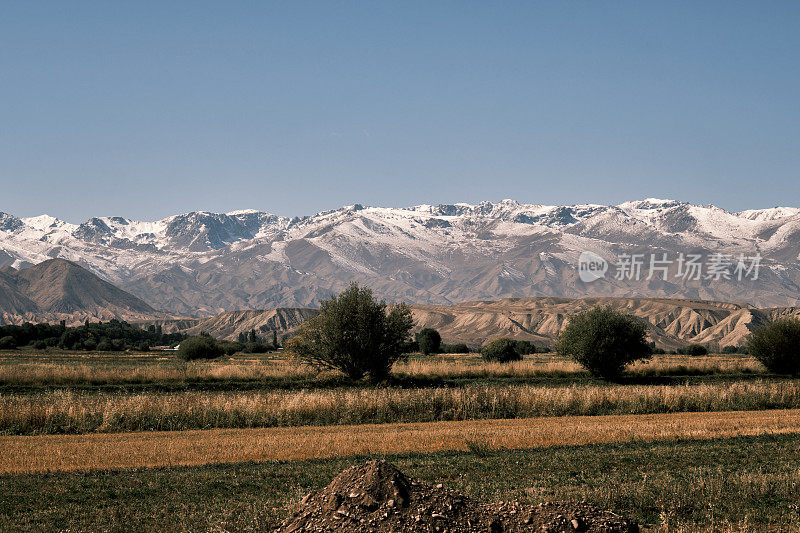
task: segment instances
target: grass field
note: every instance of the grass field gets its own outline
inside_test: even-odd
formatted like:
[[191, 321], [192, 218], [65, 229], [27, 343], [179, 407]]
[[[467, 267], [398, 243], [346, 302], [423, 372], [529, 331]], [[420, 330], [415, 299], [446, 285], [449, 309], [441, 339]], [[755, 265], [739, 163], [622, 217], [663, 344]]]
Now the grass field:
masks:
[[[0, 387], [125, 385], [130, 384], [162, 384], [239, 382], [254, 381], [276, 386], [297, 383], [301, 386], [315, 386], [342, 382], [335, 373], [317, 370], [294, 362], [281, 353], [258, 355], [238, 355], [211, 361], [182, 362], [172, 353], [158, 352], [121, 354], [117, 353], [56, 352], [43, 353], [21, 351], [0, 353]], [[589, 376], [579, 365], [551, 354], [527, 355], [523, 361], [506, 364], [484, 362], [477, 354], [412, 356], [395, 364], [392, 375], [397, 379], [437, 380], [563, 378], [586, 380]], [[696, 357], [661, 355], [631, 366], [628, 373], [634, 377], [711, 375], [718, 374], [736, 375], [763, 374], [764, 368], [754, 358], [733, 354]]]
[[[515, 450], [394, 455], [384, 456], [408, 474], [489, 501], [513, 499], [532, 502], [584, 499], [630, 516], [658, 532], [799, 531], [798, 494], [800, 490], [800, 437], [791, 435], [702, 440], [616, 443]], [[0, 508], [0, 529], [7, 531], [44, 531], [69, 529], [73, 531], [240, 531], [267, 530], [278, 523], [307, 491], [324, 486], [339, 471], [366, 458], [359, 457], [282, 462], [219, 464], [206, 466], [6, 476], [0, 476], [3, 495]]]
[[439, 421], [583, 415], [636, 414], [800, 408], [800, 381], [749, 380], [675, 385], [630, 385], [608, 384], [540, 385], [496, 384], [449, 387], [404, 388], [400, 387], [286, 390], [147, 392], [74, 391], [61, 389], [45, 392], [0, 394], [0, 435], [71, 434], [98, 432], [165, 431], [217, 428], [237, 428]]
[[630, 368], [627, 376], [618, 383], [599, 382], [573, 363], [549, 354], [537, 354], [510, 365], [484, 363], [477, 355], [413, 356], [396, 364], [389, 382], [376, 387], [296, 364], [281, 354], [230, 357], [208, 362], [182, 363], [169, 353], [114, 354], [5, 352], [0, 354], [0, 522], [0, 530], [203, 530], [226, 531], [270, 529], [308, 489], [322, 486], [341, 469], [368, 456], [387, 456], [412, 475], [444, 483], [481, 499], [586, 500], [628, 514], [658, 531], [800, 531], [800, 380], [768, 374], [754, 359], [743, 355], [659, 356]]
[[669, 439], [701, 439], [769, 434], [800, 433], [800, 409], [759, 411], [683, 413], [648, 415], [622, 415], [536, 418], [370, 425], [251, 429], [178, 431], [77, 435], [0, 437], [0, 474], [186, 465], [256, 461], [285, 461], [354, 455], [422, 453], [456, 450], [524, 449], [550, 446]]

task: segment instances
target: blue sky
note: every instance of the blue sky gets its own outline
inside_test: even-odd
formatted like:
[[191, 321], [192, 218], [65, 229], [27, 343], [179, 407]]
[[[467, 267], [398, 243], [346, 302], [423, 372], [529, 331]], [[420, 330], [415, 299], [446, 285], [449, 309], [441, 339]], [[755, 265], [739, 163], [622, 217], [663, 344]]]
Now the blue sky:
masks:
[[800, 2], [576, 2], [412, 2], [167, 2], [5, 2], [0, 7], [0, 210], [25, 217], [45, 212], [77, 223], [91, 216], [118, 215], [147, 220], [192, 210], [227, 211], [251, 207], [284, 215], [301, 215], [352, 203], [393, 206], [503, 199], [549, 204], [612, 203], [652, 196], [715, 204], [731, 210], [800, 204]]

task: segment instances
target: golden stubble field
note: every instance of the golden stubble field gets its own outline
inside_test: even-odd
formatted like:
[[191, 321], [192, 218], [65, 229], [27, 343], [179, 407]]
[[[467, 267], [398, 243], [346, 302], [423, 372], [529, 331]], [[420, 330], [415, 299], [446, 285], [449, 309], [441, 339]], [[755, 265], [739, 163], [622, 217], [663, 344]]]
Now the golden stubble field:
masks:
[[70, 435], [24, 436], [0, 437], [0, 474], [193, 465], [255, 461], [286, 461], [359, 455], [377, 455], [437, 452], [451, 450], [481, 450], [524, 449], [553, 446], [673, 439], [701, 439], [795, 433], [800, 432], [800, 410], [768, 410], [756, 411], [675, 413], [647, 415], [620, 415], [489, 420], [396, 424], [345, 425], [340, 426], [207, 430]]

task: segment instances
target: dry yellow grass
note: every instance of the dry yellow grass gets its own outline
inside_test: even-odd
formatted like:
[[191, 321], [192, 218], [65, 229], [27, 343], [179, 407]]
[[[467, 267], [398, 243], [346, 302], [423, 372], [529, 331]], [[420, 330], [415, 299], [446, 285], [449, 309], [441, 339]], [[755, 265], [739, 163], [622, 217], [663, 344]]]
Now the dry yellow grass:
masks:
[[0, 437], [0, 474], [191, 465], [226, 462], [296, 460], [342, 456], [466, 450], [475, 446], [492, 449], [523, 449], [560, 445], [576, 445], [625, 441], [672, 439], [700, 439], [751, 435], [800, 433], [800, 409], [749, 412], [683, 413], [649, 415], [621, 415], [397, 424], [251, 429], [73, 435]]
[[[272, 354], [260, 356], [236, 356], [213, 361], [179, 362], [174, 355], [106, 355], [88, 354], [40, 355], [0, 355], [0, 383], [20, 386], [31, 385], [88, 385], [132, 383], [281, 379], [313, 379], [336, 375], [328, 370], [322, 372], [291, 360], [284, 354]], [[553, 375], [587, 375], [577, 363], [548, 354], [538, 354], [527, 356], [521, 361], [506, 364], [485, 362], [476, 354], [417, 356], [396, 362], [393, 369], [394, 375], [418, 378], [499, 378], [508, 377], [523, 378]], [[763, 366], [751, 357], [732, 355], [716, 355], [699, 357], [660, 355], [631, 366], [628, 371], [635, 375], [738, 373], [750, 373], [763, 372]]]
[[126, 361], [124, 355], [115, 358], [94, 360], [90, 357], [76, 357], [72, 360], [55, 362], [32, 359], [0, 362], [0, 382], [15, 385], [92, 385], [126, 383], [137, 383], [242, 380], [257, 380], [269, 378], [312, 378], [318, 376], [319, 372], [306, 366], [298, 365], [282, 357], [239, 357], [214, 361], [197, 361], [186, 363], [177, 360], [175, 356], [144, 358], [138, 357], [133, 361]]
[[579, 384], [564, 386], [508, 385], [476, 385], [414, 389], [392, 388], [312, 389], [305, 390], [207, 391], [118, 393], [61, 390], [31, 394], [0, 394], [0, 433], [21, 435], [28, 434], [144, 431], [407, 422], [421, 422], [478, 419], [525, 418], [541, 416], [632, 414], [696, 411], [719, 411], [800, 408], [800, 381], [746, 381], [673, 385]]

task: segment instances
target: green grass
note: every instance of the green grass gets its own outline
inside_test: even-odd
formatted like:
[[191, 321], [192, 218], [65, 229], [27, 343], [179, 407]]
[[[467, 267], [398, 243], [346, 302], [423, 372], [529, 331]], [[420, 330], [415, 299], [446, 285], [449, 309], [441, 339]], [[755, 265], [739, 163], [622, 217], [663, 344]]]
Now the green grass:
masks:
[[[793, 531], [800, 529], [800, 436], [763, 437], [551, 448], [525, 451], [492, 451], [481, 448], [477, 453], [451, 453], [387, 457], [407, 473], [429, 482], [439, 482], [477, 498], [492, 501], [514, 498], [530, 502], [584, 499], [614, 509], [658, 530]], [[277, 524], [306, 492], [324, 486], [338, 471], [365, 458], [278, 463], [219, 465], [204, 467], [0, 477], [0, 529], [8, 531], [90, 530], [101, 531], [265, 530]]]

